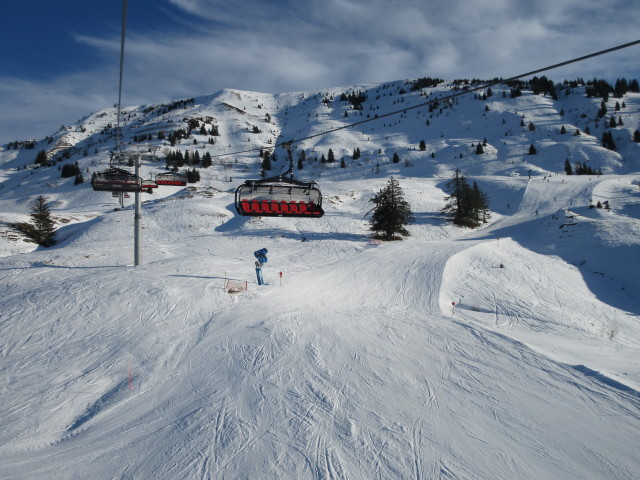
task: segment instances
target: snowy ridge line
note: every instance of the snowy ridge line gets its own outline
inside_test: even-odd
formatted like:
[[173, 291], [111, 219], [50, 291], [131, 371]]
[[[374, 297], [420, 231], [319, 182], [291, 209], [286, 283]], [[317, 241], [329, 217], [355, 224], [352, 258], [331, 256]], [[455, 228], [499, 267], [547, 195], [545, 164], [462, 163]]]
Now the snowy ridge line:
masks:
[[[430, 106], [438, 102], [451, 100], [465, 94], [483, 90], [501, 84], [507, 84], [512, 81], [582, 61], [616, 51], [640, 44], [640, 39], [630, 42], [552, 65], [521, 74], [505, 79], [497, 80], [480, 85], [476, 87], [466, 88], [464, 91], [446, 95], [442, 97], [394, 111], [376, 115], [375, 117], [341, 126], [337, 127], [333, 127], [319, 133], [300, 138], [293, 139], [276, 143], [273, 148], [280, 147], [289, 148], [294, 144], [336, 132], [407, 112], [407, 111]], [[213, 155], [214, 158], [225, 156], [250, 153], [254, 153], [261, 150], [261, 148], [255, 149], [251, 149]], [[233, 109], [237, 108], [230, 105], [224, 104]], [[237, 109], [244, 115], [244, 111]]]

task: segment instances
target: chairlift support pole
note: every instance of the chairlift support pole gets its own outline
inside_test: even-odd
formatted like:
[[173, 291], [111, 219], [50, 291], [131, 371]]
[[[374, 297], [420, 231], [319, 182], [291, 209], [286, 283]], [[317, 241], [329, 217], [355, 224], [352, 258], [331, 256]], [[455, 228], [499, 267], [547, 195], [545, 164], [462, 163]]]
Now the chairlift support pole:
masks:
[[[141, 249], [141, 220], [142, 216], [141, 211], [141, 189], [135, 192], [135, 205], [134, 228], [134, 266], [140, 265]], [[135, 159], [135, 174], [138, 178], [140, 175], [140, 154], [136, 152]]]

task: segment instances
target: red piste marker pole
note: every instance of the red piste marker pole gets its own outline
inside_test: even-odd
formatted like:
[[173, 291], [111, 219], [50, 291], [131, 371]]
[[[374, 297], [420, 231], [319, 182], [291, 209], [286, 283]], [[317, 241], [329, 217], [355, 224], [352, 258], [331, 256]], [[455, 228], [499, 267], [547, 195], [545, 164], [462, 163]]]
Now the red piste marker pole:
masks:
[[283, 273], [281, 270], [279, 273], [280, 283], [280, 288], [282, 285], [282, 279]]

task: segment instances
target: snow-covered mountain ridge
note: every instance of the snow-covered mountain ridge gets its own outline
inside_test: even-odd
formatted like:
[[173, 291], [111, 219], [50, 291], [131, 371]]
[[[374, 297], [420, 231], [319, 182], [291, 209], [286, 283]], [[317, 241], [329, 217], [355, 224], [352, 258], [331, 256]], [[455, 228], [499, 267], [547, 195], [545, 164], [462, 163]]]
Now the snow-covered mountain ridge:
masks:
[[[607, 116], [598, 117], [602, 99], [586, 97], [584, 87], [558, 90], [558, 100], [528, 91], [511, 99], [509, 86], [495, 86], [485, 101], [479, 91], [430, 107], [408, 108], [456, 92], [454, 83], [414, 91], [402, 81], [274, 95], [232, 90], [170, 103], [123, 108], [123, 138], [127, 149], [164, 155], [165, 150], [213, 155], [213, 166], [199, 169], [201, 181], [188, 187], [160, 187], [153, 195], [143, 194], [142, 265], [133, 268], [133, 197], [120, 210], [111, 195], [60, 177], [60, 166], [77, 161], [85, 179], [106, 167], [115, 143], [115, 108], [94, 113], [26, 149], [5, 148], [0, 154], [0, 472], [1, 478], [365, 478], [554, 479], [638, 478], [640, 470], [636, 449], [640, 436], [640, 311], [638, 271], [640, 264], [640, 146], [632, 138], [640, 123], [640, 93], [607, 100]], [[294, 175], [319, 182], [326, 215], [320, 219], [249, 218], [237, 216], [233, 204], [235, 186], [260, 174], [259, 149], [308, 137], [294, 144]], [[417, 219], [406, 240], [375, 245], [368, 230], [369, 199], [392, 176], [398, 179]], [[473, 231], [452, 226], [439, 214], [446, 195], [442, 187], [457, 167], [489, 195], [492, 217], [488, 225]], [[29, 204], [39, 195], [46, 196], [59, 228], [57, 246], [45, 250], [16, 237], [6, 224], [28, 220]], [[269, 249], [265, 287], [256, 286], [252, 252], [264, 246]], [[564, 175], [565, 160], [603, 170], [603, 175]], [[225, 278], [248, 283], [248, 291], [233, 296], [223, 290]], [[142, 177], [165, 170], [164, 160], [143, 159]], [[285, 150], [277, 148], [272, 173], [286, 171]], [[48, 151], [51, 165], [35, 168], [34, 159], [40, 150]], [[361, 111], [340, 96], [365, 94]], [[602, 147], [603, 132], [611, 132], [617, 151]], [[170, 134], [190, 128], [190, 136], [170, 145]], [[313, 135], [368, 119], [372, 121], [319, 136]], [[307, 157], [300, 170], [296, 164], [302, 150]], [[331, 148], [336, 160], [322, 163]], [[393, 110], [399, 115], [374, 119]]]

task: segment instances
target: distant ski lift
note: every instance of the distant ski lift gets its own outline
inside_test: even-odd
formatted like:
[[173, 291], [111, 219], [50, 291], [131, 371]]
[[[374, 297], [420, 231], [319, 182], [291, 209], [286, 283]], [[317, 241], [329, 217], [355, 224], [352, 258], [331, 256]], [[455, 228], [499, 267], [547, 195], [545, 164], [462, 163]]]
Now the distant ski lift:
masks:
[[112, 166], [110, 168], [102, 172], [94, 172], [91, 180], [91, 184], [94, 191], [127, 192], [139, 192], [142, 187], [142, 179], [134, 174], [125, 169]]
[[155, 181], [157, 185], [183, 186], [187, 186], [187, 178], [186, 173], [182, 172], [168, 172], [156, 174], [156, 178]]
[[146, 179], [142, 181], [142, 183], [141, 188], [148, 193], [152, 193], [154, 188], [158, 188], [158, 185], [156, 181], [151, 179]]
[[235, 206], [238, 214], [245, 216], [264, 216], [320, 218], [324, 213], [322, 206], [322, 195], [315, 181], [304, 182], [294, 179], [292, 175], [285, 177], [290, 171], [284, 174], [260, 180], [248, 180], [237, 188], [235, 194]]

